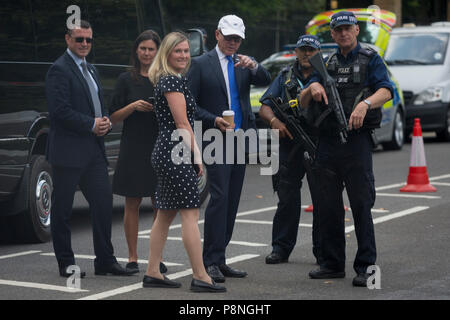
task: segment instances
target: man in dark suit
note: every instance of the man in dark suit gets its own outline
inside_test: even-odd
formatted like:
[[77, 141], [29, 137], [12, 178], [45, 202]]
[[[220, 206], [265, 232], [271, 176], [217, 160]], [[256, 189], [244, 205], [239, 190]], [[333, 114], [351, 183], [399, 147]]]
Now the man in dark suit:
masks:
[[[71, 245], [70, 220], [74, 196], [78, 184], [89, 204], [93, 223], [94, 247], [96, 258], [94, 262], [95, 274], [100, 275], [112, 274], [121, 275], [130, 273], [118, 264], [113, 254], [111, 239], [112, 192], [108, 177], [107, 164], [103, 136], [109, 132], [111, 127], [102, 96], [102, 90], [96, 70], [85, 59], [91, 50], [93, 33], [89, 22], [82, 21], [80, 27], [67, 31], [65, 38], [68, 49], [49, 69], [46, 79], [46, 91], [50, 121], [50, 130], [47, 145], [46, 155], [48, 162], [52, 165], [54, 189], [52, 196], [51, 229], [55, 253], [61, 277], [69, 277], [72, 273], [68, 271], [68, 267], [75, 264], [74, 254]], [[81, 272], [81, 277], [85, 277], [85, 272]]]
[[[196, 118], [202, 120], [202, 129], [207, 130], [213, 128], [219, 128], [224, 134], [227, 129], [255, 129], [255, 119], [250, 107], [250, 84], [263, 86], [270, 84], [270, 74], [252, 58], [241, 54], [236, 54], [245, 36], [245, 27], [242, 19], [234, 15], [227, 15], [220, 19], [216, 33], [217, 47], [205, 54], [192, 60], [191, 68], [188, 74], [189, 87], [196, 100], [198, 108]], [[225, 261], [225, 250], [231, 239], [240, 198], [245, 172], [245, 164], [236, 163], [236, 150], [243, 150], [240, 146], [234, 145], [234, 150], [224, 147], [223, 160], [227, 159], [226, 154], [233, 151], [235, 155], [234, 163], [221, 163], [206, 164], [210, 186], [210, 193], [211, 197], [205, 212], [204, 241], [203, 257], [205, 266], [210, 276], [217, 282], [224, 282], [226, 277], [245, 277], [248, 273], [230, 268]], [[232, 126], [221, 117], [224, 110], [233, 110], [235, 114], [234, 122], [236, 127]]]

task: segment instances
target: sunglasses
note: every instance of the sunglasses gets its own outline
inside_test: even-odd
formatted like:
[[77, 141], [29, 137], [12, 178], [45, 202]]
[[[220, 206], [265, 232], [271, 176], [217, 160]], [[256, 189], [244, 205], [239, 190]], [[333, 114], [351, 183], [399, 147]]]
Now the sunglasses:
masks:
[[242, 38], [238, 36], [228, 35], [230, 36], [225, 36], [221, 33], [225, 41], [229, 42], [234, 41], [232, 42], [240, 43], [242, 40]]
[[86, 43], [88, 43], [89, 44], [93, 42], [93, 38], [76, 37], [75, 37], [74, 40], [75, 38], [75, 42], [79, 43], [83, 43], [85, 39]]

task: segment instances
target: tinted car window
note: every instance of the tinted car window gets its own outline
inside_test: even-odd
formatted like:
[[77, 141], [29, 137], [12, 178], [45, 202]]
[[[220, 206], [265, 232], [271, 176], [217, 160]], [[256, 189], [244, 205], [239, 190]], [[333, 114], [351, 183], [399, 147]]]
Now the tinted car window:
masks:
[[407, 34], [392, 34], [390, 42], [385, 55], [386, 62], [391, 65], [397, 64], [418, 65], [434, 65], [443, 64], [445, 57], [449, 38], [449, 34], [443, 33], [436, 33], [432, 34], [426, 33], [420, 34], [416, 33], [414, 34], [411, 33]]

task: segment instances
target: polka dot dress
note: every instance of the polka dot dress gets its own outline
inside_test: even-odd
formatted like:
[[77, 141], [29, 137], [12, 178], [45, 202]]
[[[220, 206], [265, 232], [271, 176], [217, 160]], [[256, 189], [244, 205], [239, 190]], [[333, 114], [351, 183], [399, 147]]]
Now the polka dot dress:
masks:
[[172, 132], [177, 129], [166, 99], [163, 93], [170, 92], [180, 92], [184, 94], [186, 102], [187, 117], [192, 128], [194, 124], [194, 115], [196, 106], [195, 101], [187, 87], [187, 79], [184, 77], [171, 76], [162, 76], [155, 88], [155, 110], [159, 128], [159, 134], [152, 155], [152, 165], [156, 172], [158, 181], [155, 196], [156, 203], [155, 207], [159, 209], [168, 210], [188, 208], [200, 208], [200, 200], [197, 185], [197, 175], [192, 164], [181, 163], [177, 164], [172, 161], [172, 151], [175, 146], [179, 145], [180, 141], [171, 141]]

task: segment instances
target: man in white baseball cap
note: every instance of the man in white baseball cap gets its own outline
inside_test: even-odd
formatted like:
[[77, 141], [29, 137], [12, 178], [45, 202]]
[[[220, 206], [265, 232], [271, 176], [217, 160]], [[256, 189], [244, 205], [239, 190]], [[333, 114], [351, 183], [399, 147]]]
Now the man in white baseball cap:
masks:
[[237, 35], [243, 39], [245, 39], [245, 28], [244, 23], [242, 19], [235, 15], [228, 15], [221, 18], [218, 25], [218, 30], [220, 30], [224, 36], [233, 35]]
[[[245, 37], [245, 27], [242, 19], [234, 15], [228, 15], [221, 18], [215, 33], [217, 44], [215, 48], [203, 55], [192, 59], [188, 77], [190, 90], [195, 98], [197, 105], [196, 119], [201, 120], [203, 130], [216, 129], [222, 131], [225, 142], [225, 133], [227, 129], [241, 129], [245, 131], [250, 128], [255, 128], [255, 119], [250, 106], [250, 88], [252, 84], [259, 86], [266, 86], [270, 84], [270, 74], [251, 57], [236, 53]], [[205, 164], [207, 169], [211, 197], [205, 212], [203, 257], [206, 269], [212, 279], [217, 282], [225, 282], [225, 277], [244, 278], [248, 273], [228, 267], [225, 262], [225, 253], [227, 245], [231, 239], [245, 174], [245, 163], [237, 163], [236, 158], [237, 152], [234, 152], [234, 163], [226, 163], [226, 154], [244, 149], [236, 144], [233, 150], [224, 149], [222, 163]], [[227, 123], [222, 116], [223, 111], [234, 110], [234, 124]], [[203, 142], [203, 149], [208, 144]]]

